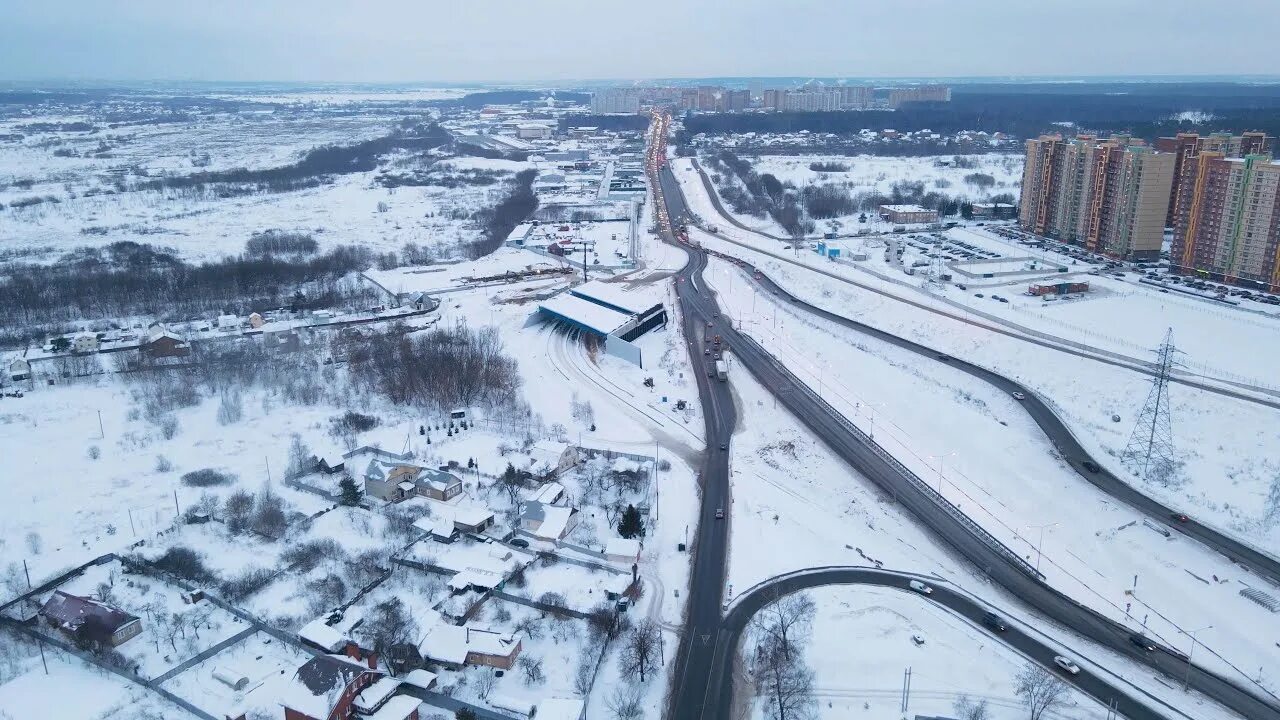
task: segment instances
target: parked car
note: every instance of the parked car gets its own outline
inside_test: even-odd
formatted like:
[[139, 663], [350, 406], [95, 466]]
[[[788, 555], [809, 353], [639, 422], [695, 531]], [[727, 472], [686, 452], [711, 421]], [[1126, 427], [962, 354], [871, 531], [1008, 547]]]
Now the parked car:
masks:
[[1003, 632], [1007, 630], [1007, 627], [999, 616], [991, 611], [984, 614], [982, 620], [983, 624], [990, 628], [999, 632]]
[[510, 541], [510, 544], [515, 547], [524, 548], [528, 548], [530, 543], [526, 540], [521, 538], [515, 538]]
[[1064, 656], [1054, 656], [1054, 663], [1066, 672], [1072, 675], [1079, 674], [1080, 670], [1079, 666], [1070, 659]]
[[931, 587], [920, 581], [916, 580], [912, 580], [909, 584], [910, 589], [925, 595], [931, 595], [933, 591]]

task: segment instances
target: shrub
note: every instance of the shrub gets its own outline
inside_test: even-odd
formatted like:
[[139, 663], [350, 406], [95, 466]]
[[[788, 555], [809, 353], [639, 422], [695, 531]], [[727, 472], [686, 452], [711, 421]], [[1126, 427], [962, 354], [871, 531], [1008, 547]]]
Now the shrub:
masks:
[[229, 602], [236, 603], [243, 601], [253, 594], [267, 585], [273, 578], [273, 572], [264, 568], [257, 568], [243, 573], [222, 583], [220, 589], [222, 597]]
[[211, 468], [206, 468], [185, 473], [181, 477], [182, 484], [192, 487], [207, 487], [224, 486], [232, 484], [236, 479], [234, 475], [215, 470]]
[[152, 563], [154, 567], [177, 577], [198, 583], [205, 583], [215, 580], [215, 575], [205, 567], [201, 556], [192, 549], [182, 546], [175, 546], [169, 549]]

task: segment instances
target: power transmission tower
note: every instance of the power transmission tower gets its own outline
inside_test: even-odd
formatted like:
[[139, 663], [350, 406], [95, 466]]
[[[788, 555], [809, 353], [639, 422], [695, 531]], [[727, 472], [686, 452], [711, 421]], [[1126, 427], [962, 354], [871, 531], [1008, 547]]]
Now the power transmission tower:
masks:
[[1175, 364], [1176, 351], [1172, 339], [1171, 327], [1157, 351], [1156, 375], [1152, 381], [1152, 386], [1121, 458], [1124, 463], [1137, 475], [1143, 479], [1167, 485], [1171, 483], [1178, 465], [1172, 431], [1171, 410], [1168, 389], [1171, 371]]

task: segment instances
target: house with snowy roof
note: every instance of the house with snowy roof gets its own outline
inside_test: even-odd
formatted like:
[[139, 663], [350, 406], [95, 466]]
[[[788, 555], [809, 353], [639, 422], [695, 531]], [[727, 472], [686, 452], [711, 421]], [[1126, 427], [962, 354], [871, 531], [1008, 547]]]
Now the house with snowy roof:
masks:
[[61, 631], [78, 642], [85, 642], [101, 647], [115, 647], [138, 635], [142, 629], [141, 619], [131, 614], [102, 602], [90, 598], [72, 595], [57, 589], [38, 614], [51, 626]]
[[522, 649], [522, 639], [518, 634], [502, 633], [468, 625], [457, 626], [442, 622], [432, 627], [419, 643], [419, 650], [423, 657], [450, 669], [460, 669], [467, 665], [481, 665], [506, 670], [512, 668]]
[[552, 541], [562, 540], [577, 527], [580, 517], [578, 509], [553, 505], [535, 501], [527, 501], [521, 504], [520, 526], [522, 530], [540, 539]]
[[[376, 683], [384, 674], [374, 669], [377, 660], [370, 655], [367, 664], [354, 658], [337, 655], [318, 655], [299, 667], [289, 682], [282, 686], [279, 701], [284, 709], [284, 720], [347, 720], [356, 716], [355, 701], [365, 690]], [[397, 720], [406, 720], [407, 715]]]

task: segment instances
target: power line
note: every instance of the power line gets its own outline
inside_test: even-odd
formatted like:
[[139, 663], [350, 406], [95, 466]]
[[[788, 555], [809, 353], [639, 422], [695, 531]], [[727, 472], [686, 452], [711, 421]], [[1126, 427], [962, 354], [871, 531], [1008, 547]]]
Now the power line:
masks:
[[1157, 350], [1156, 373], [1152, 380], [1151, 388], [1121, 458], [1134, 474], [1147, 481], [1168, 485], [1172, 482], [1178, 467], [1177, 456], [1172, 430], [1169, 385], [1177, 351], [1172, 340], [1172, 328], [1166, 332], [1164, 341]]

